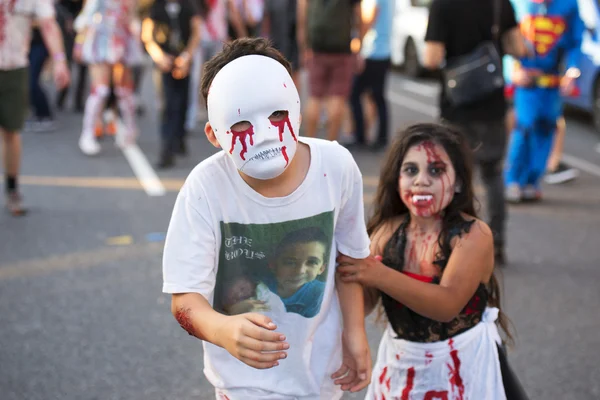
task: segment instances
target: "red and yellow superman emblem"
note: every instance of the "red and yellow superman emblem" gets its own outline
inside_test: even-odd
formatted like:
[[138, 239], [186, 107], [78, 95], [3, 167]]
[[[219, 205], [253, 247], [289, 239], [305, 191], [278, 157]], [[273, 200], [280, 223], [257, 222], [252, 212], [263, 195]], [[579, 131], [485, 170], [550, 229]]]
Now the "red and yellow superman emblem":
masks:
[[558, 43], [566, 29], [566, 24], [564, 19], [559, 16], [541, 16], [526, 16], [522, 21], [520, 25], [521, 31], [527, 40], [529, 40], [534, 46], [538, 54], [544, 56]]

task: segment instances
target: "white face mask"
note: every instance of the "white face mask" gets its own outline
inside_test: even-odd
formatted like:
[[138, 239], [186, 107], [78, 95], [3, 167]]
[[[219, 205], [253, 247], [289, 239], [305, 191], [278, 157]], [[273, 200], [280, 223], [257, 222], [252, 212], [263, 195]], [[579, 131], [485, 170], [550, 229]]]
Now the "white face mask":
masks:
[[[269, 57], [257, 55], [252, 55], [239, 58], [229, 63], [219, 71], [212, 82], [207, 100], [209, 122], [220, 145], [232, 159], [239, 170], [250, 177], [263, 180], [272, 179], [282, 174], [291, 162], [296, 152], [300, 119], [300, 100], [298, 92], [289, 73], [281, 63]], [[231, 129], [237, 124], [236, 130]]]

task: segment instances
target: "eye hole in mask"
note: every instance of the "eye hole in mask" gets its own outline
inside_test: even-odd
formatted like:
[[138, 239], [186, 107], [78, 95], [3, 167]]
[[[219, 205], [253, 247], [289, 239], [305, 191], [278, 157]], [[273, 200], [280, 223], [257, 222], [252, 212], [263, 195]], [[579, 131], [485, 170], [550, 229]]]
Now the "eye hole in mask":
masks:
[[[277, 126], [281, 121], [285, 121], [288, 117], [288, 110], [277, 110], [272, 113], [269, 117], [269, 119], [274, 126]], [[230, 127], [230, 130], [236, 132], [242, 132], [246, 131], [252, 127], [252, 124], [248, 121], [244, 121], [237, 122]]]

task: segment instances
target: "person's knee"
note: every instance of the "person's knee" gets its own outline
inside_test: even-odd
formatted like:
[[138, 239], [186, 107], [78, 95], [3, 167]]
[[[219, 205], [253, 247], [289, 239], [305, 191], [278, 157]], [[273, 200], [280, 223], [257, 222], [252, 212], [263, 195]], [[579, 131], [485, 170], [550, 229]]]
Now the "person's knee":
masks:
[[91, 89], [91, 94], [98, 97], [105, 99], [109, 96], [110, 92], [110, 88], [105, 84], [94, 84]]

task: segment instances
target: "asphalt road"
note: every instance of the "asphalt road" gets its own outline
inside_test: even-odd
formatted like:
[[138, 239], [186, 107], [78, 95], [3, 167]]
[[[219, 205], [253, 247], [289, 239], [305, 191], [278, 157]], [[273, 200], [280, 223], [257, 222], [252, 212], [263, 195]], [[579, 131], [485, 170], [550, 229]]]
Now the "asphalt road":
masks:
[[[214, 399], [214, 394], [202, 373], [202, 345], [182, 331], [169, 313], [169, 297], [161, 293], [161, 262], [162, 240], [179, 186], [194, 165], [214, 152], [199, 129], [190, 136], [190, 156], [168, 172], [158, 172], [159, 182], [154, 181], [135, 152], [125, 155], [108, 140], [103, 141], [104, 152], [97, 158], [86, 158], [76, 147], [82, 116], [69, 111], [59, 114], [59, 129], [51, 133], [24, 133], [23, 191], [31, 212], [20, 220], [0, 212], [0, 400]], [[565, 158], [583, 168], [579, 179], [567, 185], [546, 187], [543, 204], [510, 207], [508, 246], [509, 266], [502, 270], [505, 310], [515, 325], [518, 336], [516, 348], [508, 356], [532, 399], [592, 400], [600, 398], [600, 250], [600, 155], [595, 148], [600, 140], [585, 117], [569, 115]], [[388, 85], [394, 131], [410, 122], [434, 120], [437, 86], [432, 81], [414, 82], [394, 73]], [[157, 113], [151, 111], [155, 105], [151, 80], [147, 75], [143, 93], [149, 111], [141, 120], [140, 153], [153, 164], [158, 152]], [[358, 151], [355, 156], [364, 175], [366, 207], [375, 189], [382, 154]], [[381, 330], [377, 324], [368, 325], [374, 355]], [[144, 178], [146, 190], [140, 185], [132, 164]], [[365, 394], [353, 394], [344, 399], [361, 399]]]

